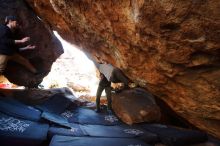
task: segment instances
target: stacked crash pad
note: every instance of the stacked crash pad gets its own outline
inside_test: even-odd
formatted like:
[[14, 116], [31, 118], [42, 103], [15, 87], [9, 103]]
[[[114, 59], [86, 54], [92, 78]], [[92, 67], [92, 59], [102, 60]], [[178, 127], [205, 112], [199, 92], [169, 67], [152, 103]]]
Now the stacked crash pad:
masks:
[[[30, 106], [13, 99], [4, 98], [0, 98], [0, 136], [1, 134], [0, 143], [6, 145], [23, 145], [21, 146], [40, 145], [46, 141], [50, 141], [50, 146], [64, 145], [79, 146], [89, 146], [94, 145], [99, 146], [128, 146], [137, 145], [146, 146], [153, 145], [156, 143], [161, 143], [173, 146], [184, 145], [188, 145], [201, 142], [206, 141], [207, 135], [201, 132], [194, 130], [188, 130], [162, 125], [161, 126], [149, 124], [140, 124], [129, 126], [123, 123], [113, 114], [108, 114], [107, 112], [97, 113], [90, 109], [82, 107], [77, 107], [71, 100], [59, 95], [55, 95], [35, 106]], [[9, 140], [13, 138], [13, 142]]]
[[43, 123], [39, 122], [41, 118], [41, 112], [33, 107], [24, 104], [18, 101], [12, 99], [0, 98], [0, 141], [1, 145], [8, 146], [16, 145], [17, 146], [30, 146], [39, 145], [43, 143], [47, 138], [47, 134], [49, 127], [48, 123]]

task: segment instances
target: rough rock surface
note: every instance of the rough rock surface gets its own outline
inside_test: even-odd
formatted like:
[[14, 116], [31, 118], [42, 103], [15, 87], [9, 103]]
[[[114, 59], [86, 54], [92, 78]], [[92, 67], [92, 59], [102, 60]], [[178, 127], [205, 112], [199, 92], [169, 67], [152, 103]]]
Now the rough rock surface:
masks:
[[125, 90], [118, 94], [113, 94], [112, 99], [112, 107], [119, 118], [124, 122], [130, 125], [135, 123], [148, 122], [158, 122], [160, 119], [161, 114], [160, 113], [160, 108], [157, 106], [153, 96], [149, 93], [142, 89], [137, 88], [135, 89]]
[[13, 0], [0, 0], [0, 21], [3, 25], [4, 21], [6, 15], [13, 15], [17, 16], [20, 20], [22, 29], [18, 33], [18, 37], [23, 38], [21, 37], [28, 36], [32, 38], [30, 43], [37, 46], [35, 50], [28, 51], [24, 51], [20, 54], [24, 56], [38, 69], [39, 73], [38, 75], [35, 75], [30, 72], [21, 65], [13, 63], [14, 62], [9, 62], [5, 75], [10, 81], [19, 85], [30, 86], [28, 87], [34, 86], [40, 83], [42, 79], [50, 70], [51, 66], [56, 59], [63, 53], [63, 50], [61, 44], [57, 38], [53, 34], [52, 30], [45, 26], [45, 25], [38, 17], [28, 5], [22, 0], [17, 1]]
[[83, 48], [85, 52], [90, 54], [98, 60], [105, 60], [122, 69], [129, 78], [138, 83], [163, 100], [178, 114], [199, 128], [206, 131], [215, 136], [220, 137], [220, 69], [219, 52], [220, 44], [220, 0], [190, 0], [186, 1], [180, 0], [125, 0], [121, 1], [113, 0], [103, 1], [81, 0], [68, 1], [66, 0], [46, 0], [42, 1], [36, 0], [26, 0], [33, 8], [40, 17], [50, 24], [51, 27], [59, 32], [66, 40]]
[[76, 100], [76, 98], [69, 89], [64, 87], [65, 88], [61, 88], [45, 89], [37, 89], [33, 88], [31, 89], [0, 89], [1, 96], [7, 97], [11, 97], [18, 100], [25, 102], [23, 103], [32, 104], [38, 104], [52, 96], [56, 94], [58, 94], [62, 97], [68, 98], [72, 100], [72, 101]]

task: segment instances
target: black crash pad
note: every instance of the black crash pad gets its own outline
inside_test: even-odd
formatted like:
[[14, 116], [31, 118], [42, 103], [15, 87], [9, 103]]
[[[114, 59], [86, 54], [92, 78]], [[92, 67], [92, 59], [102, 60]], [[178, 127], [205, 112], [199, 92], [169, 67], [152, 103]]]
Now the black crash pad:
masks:
[[4, 98], [0, 98], [0, 112], [19, 118], [26, 119], [24, 120], [39, 121], [41, 118], [41, 111], [38, 110], [21, 102], [14, 99], [6, 98], [6, 97]]
[[179, 128], [177, 128], [169, 126], [157, 124], [145, 124], [141, 126], [144, 128], [144, 129], [149, 131], [158, 135], [159, 139], [163, 142], [162, 143], [166, 144], [170, 146], [184, 146], [199, 143], [205, 142], [207, 139], [207, 135], [203, 132], [202, 132], [195, 130], [191, 130]]
[[49, 146], [151, 146], [140, 140], [135, 139], [119, 138], [104, 138], [86, 137], [79, 137], [61, 136], [54, 136], [51, 141], [51, 142]]
[[45, 124], [41, 124], [36, 122], [25, 120], [6, 115], [2, 113], [0, 113], [0, 145], [5, 146], [32, 146], [40, 144], [45, 140], [47, 139], [47, 133], [48, 131], [49, 125]]
[[74, 123], [84, 124], [99, 125], [118, 125], [123, 123], [113, 114], [101, 113], [97, 113], [93, 110], [85, 108], [78, 108], [74, 110], [73, 113], [74, 116], [70, 117], [68, 120], [69, 122]]

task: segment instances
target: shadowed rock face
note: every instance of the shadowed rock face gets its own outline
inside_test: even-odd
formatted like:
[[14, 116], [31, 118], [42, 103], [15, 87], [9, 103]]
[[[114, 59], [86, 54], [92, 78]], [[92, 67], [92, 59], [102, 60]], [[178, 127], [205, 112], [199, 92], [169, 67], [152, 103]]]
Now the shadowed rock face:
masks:
[[11, 0], [0, 0], [0, 20], [3, 24], [5, 16], [9, 15], [13, 15], [17, 16], [20, 20], [22, 29], [18, 34], [19, 39], [25, 36], [31, 37], [31, 43], [37, 46], [35, 50], [28, 51], [24, 51], [20, 54], [26, 58], [36, 67], [40, 74], [35, 75], [30, 72], [24, 67], [18, 64], [12, 63], [14, 62], [9, 62], [7, 68], [5, 72], [6, 77], [12, 82], [17, 84], [31, 87], [36, 85], [40, 83], [45, 75], [50, 71], [51, 66], [56, 59], [63, 53], [63, 50], [61, 44], [58, 39], [54, 36], [53, 32], [48, 28], [45, 25], [37, 16], [33, 11], [25, 2], [21, 0], [17, 1]]
[[68, 0], [46, 0], [42, 1], [36, 0], [25, 0], [32, 6], [36, 13], [54, 29], [58, 31], [66, 40], [81, 47], [85, 52], [90, 54], [96, 60], [105, 60], [122, 69], [129, 78], [138, 83], [166, 102], [175, 112], [199, 128], [206, 131], [215, 136], [220, 137], [220, 69], [219, 52], [220, 44], [220, 0], [190, 0], [186, 1], [174, 0], [128, 0], [120, 1], [114, 0], [102, 1], [80, 0], [66, 1]]

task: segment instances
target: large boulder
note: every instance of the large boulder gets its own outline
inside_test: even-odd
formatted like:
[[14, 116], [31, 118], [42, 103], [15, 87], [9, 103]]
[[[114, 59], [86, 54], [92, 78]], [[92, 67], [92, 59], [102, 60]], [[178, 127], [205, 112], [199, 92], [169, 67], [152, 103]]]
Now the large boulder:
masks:
[[129, 78], [138, 83], [163, 100], [179, 115], [195, 126], [210, 133], [211, 134], [220, 138], [220, 89], [220, 63], [219, 59], [220, 53], [219, 49], [220, 47], [220, 15], [219, 11], [220, 7], [220, 0], [214, 0], [142, 0], [106, 1], [74, 0], [70, 1], [64, 0], [46, 0], [42, 1], [36, 0], [26, 0], [42, 20], [49, 23], [51, 27], [59, 32], [66, 40], [83, 48], [86, 53], [89, 53], [98, 60], [105, 60], [120, 68]]
[[20, 54], [29, 60], [37, 69], [39, 74], [35, 75], [29, 71], [23, 66], [10, 61], [6, 70], [5, 75], [10, 81], [19, 85], [28, 86], [30, 87], [35, 86], [41, 82], [44, 76], [46, 76], [50, 71], [52, 65], [55, 60], [63, 53], [63, 49], [61, 44], [59, 40], [54, 36], [52, 29], [50, 29], [49, 24], [47, 27], [45, 24], [33, 11], [26, 3], [25, 1], [21, 0], [17, 1], [13, 0], [0, 0], [0, 21], [3, 25], [4, 23], [5, 16], [10, 15], [14, 15], [18, 17], [21, 23], [22, 30], [17, 33], [20, 38], [27, 36], [31, 37], [31, 43], [37, 46], [35, 50], [28, 51], [24, 51]]
[[160, 114], [160, 109], [157, 105], [153, 96], [148, 92], [143, 89], [139, 88], [134, 89], [126, 90], [125, 90], [120, 93], [114, 94], [113, 93], [112, 100], [112, 107], [117, 116], [124, 122], [131, 125], [131, 124], [145, 122], [157, 122], [160, 120], [161, 112]]

